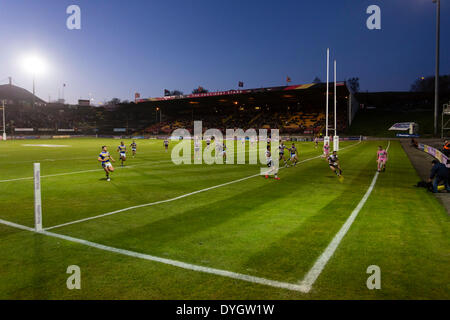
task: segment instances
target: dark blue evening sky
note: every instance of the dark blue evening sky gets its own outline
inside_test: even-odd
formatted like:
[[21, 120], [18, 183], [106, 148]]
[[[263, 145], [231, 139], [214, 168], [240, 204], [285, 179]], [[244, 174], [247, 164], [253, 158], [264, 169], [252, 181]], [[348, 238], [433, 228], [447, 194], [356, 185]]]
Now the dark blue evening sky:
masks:
[[[10, 75], [15, 84], [32, 90], [32, 78], [20, 65], [20, 57], [29, 52], [38, 52], [48, 63], [48, 71], [36, 77], [37, 94], [45, 100], [55, 99], [65, 82], [65, 98], [72, 103], [81, 98], [93, 97], [97, 103], [115, 97], [132, 100], [135, 92], [140, 92], [143, 97], [162, 96], [164, 88], [181, 90], [187, 93], [200, 84], [211, 91], [237, 88], [237, 81], [245, 81], [245, 88], [284, 85], [287, 74], [292, 78], [292, 84], [310, 83], [316, 76], [326, 81], [326, 48], [330, 47], [332, 59], [338, 60], [338, 81], [355, 76], [360, 78], [361, 91], [409, 90], [411, 84], [416, 78], [433, 74], [435, 62], [435, 6], [431, 0], [404, 0], [278, 1], [248, 0], [144, 1], [90, 0], [86, 1], [46, 0], [1, 0], [0, 5], [0, 78], [2, 85]], [[450, 74], [450, 3], [444, 0], [441, 4], [441, 74]], [[382, 29], [373, 31], [366, 28], [366, 8], [373, 3], [381, 7]], [[66, 25], [66, 7], [75, 3], [81, 7], [81, 30], [67, 30]]]

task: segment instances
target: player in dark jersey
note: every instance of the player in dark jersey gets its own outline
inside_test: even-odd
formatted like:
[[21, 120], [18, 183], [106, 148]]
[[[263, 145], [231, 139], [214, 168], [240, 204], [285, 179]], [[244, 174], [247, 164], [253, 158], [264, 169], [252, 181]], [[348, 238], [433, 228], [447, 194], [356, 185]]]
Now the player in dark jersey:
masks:
[[342, 175], [342, 170], [340, 167], [339, 159], [338, 158], [337, 153], [338, 152], [334, 151], [333, 152], [328, 158], [329, 166], [330, 168], [338, 177]]
[[286, 159], [284, 155], [284, 150], [287, 149], [288, 149], [284, 144], [284, 142], [281, 142], [280, 146], [279, 144], [279, 161], [283, 160], [284, 162], [284, 166], [287, 167], [288, 167], [288, 165]]
[[114, 171], [114, 167], [112, 165], [110, 161], [116, 162], [115, 161], [111, 156], [107, 150], [107, 148], [106, 146], [102, 146], [102, 151], [99, 155], [98, 157], [98, 161], [101, 162], [103, 169], [105, 170], [107, 181], [110, 181], [110, 179], [109, 175]]
[[119, 153], [119, 157], [121, 161], [121, 165], [123, 168], [124, 164], [124, 161], [126, 161], [126, 145], [125, 147], [123, 140], [119, 146], [118, 146], [117, 150]]
[[133, 141], [130, 146], [132, 151], [132, 153], [133, 159], [136, 154], [137, 145], [134, 140]]
[[166, 153], [168, 150], [169, 142], [170, 141], [166, 138], [163, 143], [163, 144], [165, 148]]
[[297, 150], [294, 143], [293, 142], [291, 148], [287, 149], [290, 151], [290, 159], [292, 165], [292, 162], [295, 167], [298, 161]]
[[226, 160], [226, 147], [227, 149], [226, 144], [224, 140], [222, 147], [222, 155], [225, 160]]

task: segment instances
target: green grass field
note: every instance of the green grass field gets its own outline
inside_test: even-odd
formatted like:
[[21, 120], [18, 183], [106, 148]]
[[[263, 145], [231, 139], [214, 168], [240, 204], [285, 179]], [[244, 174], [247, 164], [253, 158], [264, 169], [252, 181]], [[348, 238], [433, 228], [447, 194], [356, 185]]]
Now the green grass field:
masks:
[[[388, 170], [380, 174], [372, 193], [308, 293], [211, 274], [139, 258], [0, 224], [0, 299], [450, 299], [450, 249], [449, 216], [438, 200], [425, 190], [413, 187], [419, 178], [399, 143], [393, 140], [390, 144]], [[279, 181], [258, 176], [186, 196], [177, 200], [142, 207], [56, 228], [48, 231], [107, 246], [199, 266], [223, 270], [284, 283], [298, 284], [308, 272], [364, 196], [376, 172], [376, 148], [381, 142], [342, 142], [339, 154], [345, 179], [340, 181], [329, 169], [325, 160], [317, 157], [322, 152], [310, 143], [296, 142], [302, 164], [281, 170]], [[72, 139], [68, 140], [27, 140], [1, 142], [0, 147], [0, 219], [33, 228], [33, 162], [41, 162], [42, 179], [43, 225], [47, 228], [134, 206], [169, 199], [257, 174], [261, 165], [174, 165], [170, 159], [170, 152], [165, 152], [161, 140], [138, 140], [138, 154], [134, 159], [129, 157], [125, 168], [120, 168], [117, 160], [111, 182], [107, 182], [97, 159], [102, 144], [108, 145], [113, 156], [117, 159], [116, 149], [119, 141], [111, 139]], [[78, 265], [81, 269], [81, 290], [69, 290], [66, 286], [68, 265]], [[374, 264], [381, 268], [381, 290], [368, 290], [366, 268]], [[69, 146], [53, 148], [25, 145], [52, 144]]]

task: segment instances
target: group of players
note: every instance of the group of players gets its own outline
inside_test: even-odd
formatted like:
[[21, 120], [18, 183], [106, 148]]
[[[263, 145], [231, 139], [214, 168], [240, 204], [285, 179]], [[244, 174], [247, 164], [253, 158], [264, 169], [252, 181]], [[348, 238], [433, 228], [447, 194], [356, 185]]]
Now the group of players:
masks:
[[[293, 142], [289, 149], [282, 140], [278, 148], [279, 148], [279, 161], [284, 161], [284, 167], [296, 166], [298, 162], [298, 150]], [[337, 153], [335, 150], [330, 155], [330, 147], [327, 141], [325, 142], [323, 148], [323, 153], [322, 157], [326, 159], [330, 168], [338, 177], [342, 177], [342, 171]], [[106, 174], [106, 180], [110, 182], [110, 174], [115, 170], [111, 163], [115, 161], [108, 151], [106, 146], [102, 146], [102, 152], [98, 155], [98, 160], [101, 164]], [[274, 175], [275, 180], [279, 180], [278, 173], [278, 169], [274, 167], [270, 149], [270, 140], [269, 138], [266, 153], [266, 158], [268, 170], [265, 175], [266, 180], [270, 175]], [[377, 171], [381, 172], [386, 170], [386, 163], [388, 158], [387, 151], [380, 145], [377, 152]], [[121, 163], [122, 168], [126, 159], [126, 147], [123, 140], [117, 149]], [[223, 143], [216, 143], [216, 156], [222, 155], [226, 159], [226, 145], [224, 141]], [[199, 139], [194, 139], [194, 147], [195, 155], [200, 155], [200, 143]], [[132, 156], [135, 157], [137, 148], [137, 143], [133, 140], [130, 146], [132, 151]], [[168, 150], [169, 142], [167, 138], [166, 138], [163, 143], [166, 153]], [[290, 153], [289, 164], [284, 154], [286, 149]], [[211, 144], [211, 139], [206, 139], [206, 149], [210, 148]], [[315, 148], [319, 147], [317, 136], [314, 140]], [[245, 145], [245, 140], [242, 141]]]
[[[102, 146], [102, 150], [98, 157], [98, 161], [102, 163], [101, 164], [106, 174], [106, 180], [110, 182], [110, 174], [114, 171], [114, 167], [112, 166], [111, 162], [115, 162], [114, 158], [112, 157], [108, 151], [107, 146]], [[123, 141], [122, 141], [120, 145], [118, 146], [117, 150], [119, 153], [119, 157], [121, 161], [121, 166], [123, 167], [126, 160], [126, 147]], [[137, 145], [134, 139], [130, 146], [132, 151], [132, 156], [135, 157], [137, 149]]]

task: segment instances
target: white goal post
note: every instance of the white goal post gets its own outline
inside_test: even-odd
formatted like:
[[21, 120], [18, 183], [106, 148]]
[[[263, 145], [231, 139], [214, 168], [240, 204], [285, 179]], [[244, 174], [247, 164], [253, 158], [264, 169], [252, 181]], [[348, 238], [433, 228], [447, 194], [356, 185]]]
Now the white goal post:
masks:
[[34, 208], [35, 226], [35, 230], [38, 232], [42, 231], [42, 221], [41, 188], [41, 181], [40, 167], [40, 163], [34, 163]]

